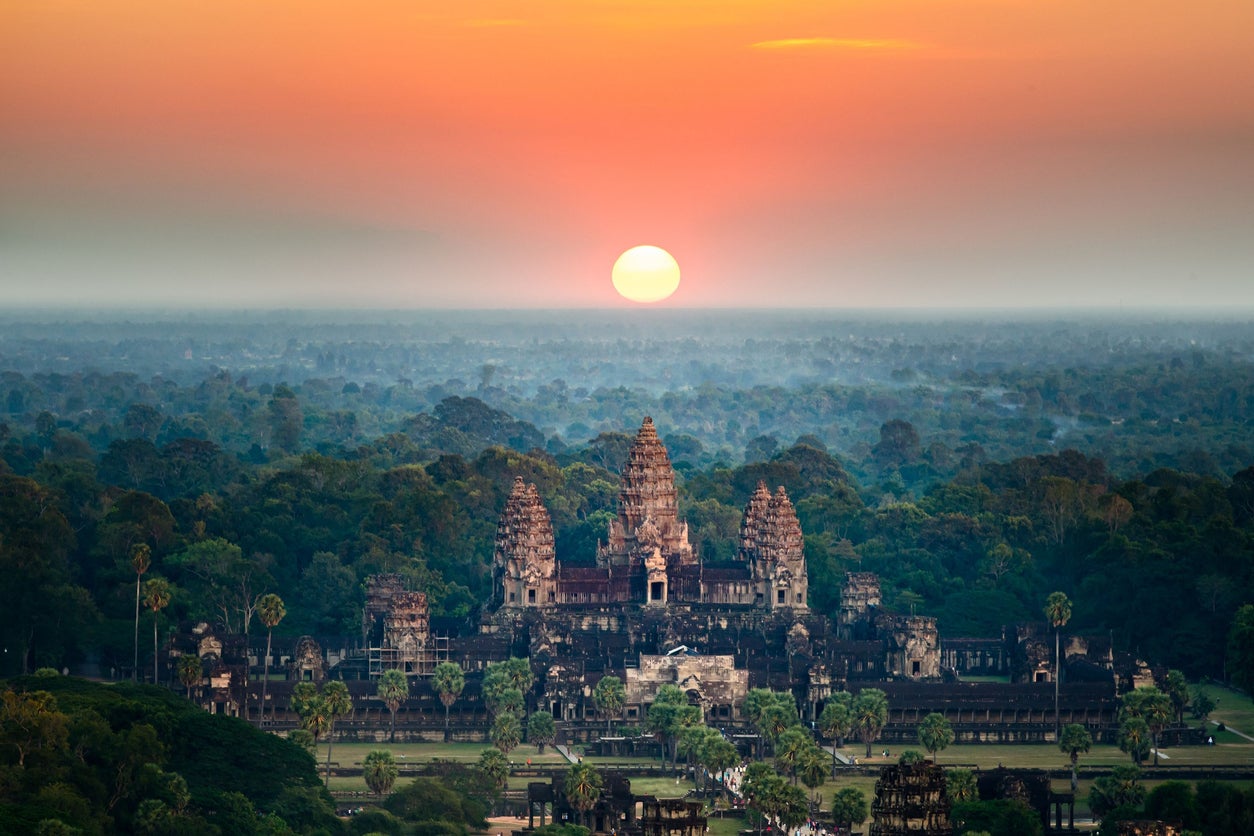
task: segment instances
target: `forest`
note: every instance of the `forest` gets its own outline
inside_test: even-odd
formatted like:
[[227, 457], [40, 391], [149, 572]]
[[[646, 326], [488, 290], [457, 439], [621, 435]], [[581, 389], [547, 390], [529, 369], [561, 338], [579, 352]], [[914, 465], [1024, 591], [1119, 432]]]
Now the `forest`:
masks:
[[1112, 636], [1116, 647], [1196, 677], [1232, 678], [1227, 638], [1254, 585], [1254, 332], [1244, 323], [1069, 321], [923, 323], [734, 315], [634, 324], [535, 314], [532, 320], [466, 314], [446, 322], [328, 324], [290, 314], [277, 320], [13, 321], [0, 339], [0, 626], [4, 677], [47, 667], [118, 675], [132, 666], [137, 574], [131, 556], [141, 544], [152, 554], [146, 576], [171, 582], [169, 607], [143, 616], [146, 631], [204, 619], [256, 635], [258, 596], [275, 591], [288, 603], [282, 634], [359, 635], [362, 580], [376, 571], [396, 571], [429, 594], [436, 617], [464, 620], [486, 599], [495, 524], [515, 475], [536, 483], [553, 519], [561, 560], [590, 560], [616, 506], [618, 469], [641, 418], [652, 415], [679, 475], [682, 513], [705, 560], [732, 560], [742, 510], [759, 478], [788, 488], [805, 534], [812, 607], [831, 613], [844, 571], [876, 571], [891, 607], [938, 616], [943, 636], [997, 636], [1005, 624], [1038, 619], [1047, 594], [1064, 589], [1075, 603], [1070, 630]]

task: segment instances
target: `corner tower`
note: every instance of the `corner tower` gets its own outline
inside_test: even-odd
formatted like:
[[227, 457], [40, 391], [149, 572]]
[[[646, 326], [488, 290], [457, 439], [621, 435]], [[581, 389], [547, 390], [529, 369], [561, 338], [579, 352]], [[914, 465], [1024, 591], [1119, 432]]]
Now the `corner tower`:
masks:
[[494, 553], [494, 603], [501, 608], [549, 607], [556, 605], [556, 579], [555, 540], [550, 516], [540, 499], [536, 485], [525, 483], [517, 476], [498, 525]]
[[760, 481], [745, 510], [741, 528], [740, 556], [750, 563], [756, 605], [768, 609], [807, 609], [808, 581], [804, 556], [804, 540], [795, 510], [782, 485], [772, 496], [764, 483]]

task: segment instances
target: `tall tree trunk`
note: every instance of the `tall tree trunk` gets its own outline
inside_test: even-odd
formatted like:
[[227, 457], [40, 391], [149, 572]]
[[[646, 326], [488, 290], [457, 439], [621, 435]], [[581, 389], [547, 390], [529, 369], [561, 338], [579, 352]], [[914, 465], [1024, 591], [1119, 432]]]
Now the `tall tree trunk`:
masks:
[[138, 667], [138, 623], [140, 611], [140, 576], [137, 572], [135, 607], [134, 638], [134, 655], [132, 671], [132, 681], [137, 683]]
[[1059, 689], [1060, 667], [1060, 628], [1056, 628], [1055, 635], [1056, 642], [1055, 653], [1055, 692], [1054, 696], [1055, 718], [1055, 740], [1059, 740], [1060, 734], [1059, 707]]
[[445, 711], [444, 736], [444, 742], [446, 743], [450, 741], [449, 721], [450, 705], [446, 704], [444, 705]]
[[154, 685], [159, 684], [158, 663], [159, 659], [158, 646], [158, 615], [154, 609]]
[[259, 725], [264, 726], [268, 692], [268, 675], [272, 645], [272, 627], [268, 632], [267, 647], [263, 667], [263, 691], [261, 705], [259, 715]]
[[[396, 709], [394, 709], [389, 706], [390, 710], [390, 725], [389, 742], [394, 742], [395, 726]], [[446, 723], [446, 731], [445, 738], [447, 742], [447, 720]]]
[[327, 736], [328, 750], [325, 773], [325, 786], [329, 789], [329, 778], [331, 763], [332, 743], [333, 733], [333, 722], [328, 728]]

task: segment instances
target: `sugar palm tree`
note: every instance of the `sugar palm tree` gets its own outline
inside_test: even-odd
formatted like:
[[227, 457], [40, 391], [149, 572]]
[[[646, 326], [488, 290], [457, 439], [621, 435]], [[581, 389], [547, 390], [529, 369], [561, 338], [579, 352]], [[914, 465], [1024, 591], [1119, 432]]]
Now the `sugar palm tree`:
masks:
[[878, 737], [888, 719], [888, 707], [887, 696], [883, 690], [872, 688], [864, 688], [857, 695], [852, 705], [853, 727], [859, 734], [866, 747], [866, 757], [871, 758], [871, 745]]
[[600, 796], [603, 786], [602, 777], [593, 767], [587, 764], [580, 763], [571, 766], [566, 775], [564, 783], [564, 787], [567, 800], [573, 808], [583, 813], [586, 822], [588, 813], [595, 805]]
[[1055, 591], [1048, 596], [1044, 611], [1047, 619], [1054, 629], [1055, 633], [1054, 705], [1055, 729], [1055, 739], [1058, 739], [1060, 732], [1059, 698], [1060, 662], [1060, 629], [1067, 624], [1072, 614], [1071, 602], [1063, 592]]
[[321, 697], [328, 718], [327, 735], [328, 749], [325, 784], [329, 787], [329, 776], [331, 760], [332, 744], [335, 720], [339, 717], [348, 714], [352, 708], [352, 699], [347, 687], [343, 681], [330, 681], [323, 686]]
[[493, 745], [505, 755], [517, 747], [521, 740], [522, 730], [518, 715], [508, 712], [501, 712], [495, 718], [490, 730], [490, 738]]
[[138, 660], [138, 632], [141, 596], [141, 578], [151, 566], [151, 548], [145, 543], [139, 543], [132, 548], [130, 558], [131, 565], [136, 574], [134, 637], [134, 657], [132, 671], [132, 680], [137, 682]]
[[363, 769], [366, 784], [377, 797], [381, 797], [390, 791], [398, 775], [398, 768], [394, 757], [390, 751], [382, 750], [373, 750], [364, 758]]
[[505, 755], [496, 749], [488, 749], [482, 751], [480, 759], [477, 765], [478, 769], [498, 791], [507, 785], [509, 774], [509, 762]]
[[272, 638], [273, 630], [287, 614], [283, 600], [276, 594], [265, 594], [258, 602], [257, 607], [258, 617], [268, 631], [266, 651], [263, 668], [263, 692], [259, 720], [264, 725], [266, 708], [268, 696], [268, 677], [272, 647]]
[[376, 685], [376, 696], [385, 703], [391, 713], [389, 741], [394, 742], [396, 713], [400, 706], [409, 696], [409, 689], [408, 680], [404, 672], [398, 669], [390, 669], [383, 672]]
[[775, 764], [777, 771], [789, 778], [794, 786], [796, 785], [799, 765], [804, 752], [814, 746], [810, 733], [798, 726], [794, 726], [787, 729], [780, 734], [774, 746]]
[[543, 754], [546, 745], [552, 745], [556, 738], [556, 725], [552, 714], [541, 708], [529, 715], [527, 725], [527, 741], [537, 747], [537, 754]]
[[172, 592], [172, 586], [165, 579], [157, 577], [149, 580], [144, 584], [144, 591], [143, 602], [154, 614], [154, 630], [153, 634], [154, 646], [154, 685], [159, 683], [158, 665], [159, 661], [158, 642], [158, 613], [170, 603]]
[[593, 689], [592, 698], [598, 713], [606, 718], [607, 726], [607, 735], [612, 735], [612, 719], [620, 714], [624, 706], [625, 700], [625, 687], [620, 679], [612, 674], [601, 678]]
[[1077, 776], [1077, 770], [1078, 758], [1080, 754], [1089, 752], [1092, 744], [1092, 736], [1086, 728], [1079, 724], [1068, 724], [1062, 728], [1058, 745], [1060, 750], [1069, 755], [1071, 770], [1071, 788], [1074, 793], [1078, 785]]
[[840, 692], [827, 700], [819, 719], [819, 728], [822, 734], [831, 740], [832, 748], [831, 769], [833, 778], [835, 778], [837, 761], [836, 750], [838, 744], [843, 745], [845, 737], [852, 732], [852, 716], [850, 710], [852, 696], [847, 692]]
[[437, 693], [445, 712], [444, 737], [445, 743], [450, 739], [449, 724], [449, 711], [464, 689], [465, 683], [465, 678], [460, 666], [453, 662], [444, 661], [438, 664], [433, 671], [432, 686]]
[[197, 654], [184, 654], [179, 658], [177, 666], [177, 675], [181, 684], [186, 688], [188, 700], [191, 700], [192, 688], [200, 684], [203, 674], [203, 662]]
[[919, 741], [935, 760], [938, 752], [946, 748], [953, 742], [955, 736], [951, 725], [945, 716], [938, 712], [932, 712], [924, 717], [917, 730]]

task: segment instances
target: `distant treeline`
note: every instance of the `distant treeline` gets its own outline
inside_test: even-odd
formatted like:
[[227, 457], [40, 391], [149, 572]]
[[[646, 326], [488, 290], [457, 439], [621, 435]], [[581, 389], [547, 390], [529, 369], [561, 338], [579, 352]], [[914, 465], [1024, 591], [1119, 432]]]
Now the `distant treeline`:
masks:
[[[429, 412], [394, 415], [397, 431], [372, 435], [354, 410], [326, 413], [310, 402], [311, 387], [246, 387], [224, 372], [189, 388], [171, 384], [143, 402], [122, 384], [102, 401], [93, 400], [115, 375], [57, 377], [56, 395], [77, 408], [6, 424], [0, 450], [0, 631], [5, 675], [93, 660], [106, 672], [128, 670], [133, 656], [137, 583], [162, 578], [174, 585], [169, 605], [156, 615], [159, 630], [188, 619], [217, 621], [234, 630], [260, 631], [253, 607], [261, 593], [276, 592], [288, 606], [279, 634], [357, 634], [366, 575], [398, 571], [428, 593], [436, 615], [469, 618], [487, 597], [496, 522], [515, 475], [535, 483], [552, 515], [561, 560], [590, 561], [614, 511], [620, 468], [643, 406], [623, 405], [613, 429], [577, 446], [555, 445], [533, 426], [474, 398], [447, 396]], [[890, 606], [938, 616], [944, 635], [995, 636], [1005, 623], [1038, 619], [1047, 593], [1062, 589], [1075, 601], [1071, 630], [1113, 635], [1116, 647], [1199, 676], [1225, 677], [1225, 643], [1236, 612], [1254, 590], [1254, 468], [1155, 468], [1132, 477], [1114, 476], [1102, 458], [1072, 450], [991, 460], [975, 440], [958, 446], [944, 471], [936, 469], [912, 421], [884, 420], [858, 469], [810, 433], [785, 446], [760, 443], [747, 464], [698, 464], [691, 453], [700, 443], [683, 434], [666, 436], [680, 472], [681, 507], [698, 550], [709, 560], [734, 560], [741, 511], [758, 480], [788, 488], [805, 533], [812, 606], [833, 614], [841, 576], [850, 569], [880, 573]], [[804, 391], [759, 400], [778, 413], [806, 402]], [[139, 576], [131, 560], [145, 546], [152, 564]], [[140, 642], [140, 667], [151, 666], [151, 642]], [[708, 405], [711, 425], [723, 419], [716, 399]], [[151, 636], [154, 615], [144, 609], [141, 627]]]

